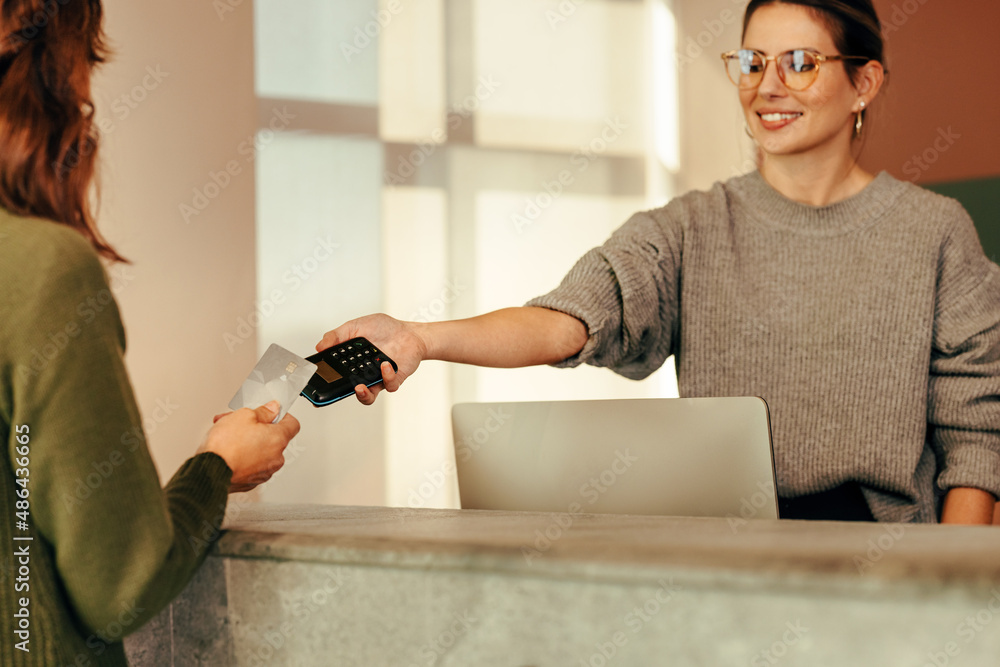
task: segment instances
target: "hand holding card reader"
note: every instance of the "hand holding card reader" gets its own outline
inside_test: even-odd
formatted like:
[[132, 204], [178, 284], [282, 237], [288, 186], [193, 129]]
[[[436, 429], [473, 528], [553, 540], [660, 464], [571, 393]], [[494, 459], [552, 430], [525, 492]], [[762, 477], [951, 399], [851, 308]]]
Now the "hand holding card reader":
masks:
[[305, 359], [317, 365], [317, 370], [301, 393], [314, 405], [319, 407], [328, 405], [354, 394], [354, 389], [359, 383], [369, 387], [382, 382], [381, 363], [388, 361], [394, 370], [398, 370], [397, 364], [366, 339], [358, 337], [331, 347]]

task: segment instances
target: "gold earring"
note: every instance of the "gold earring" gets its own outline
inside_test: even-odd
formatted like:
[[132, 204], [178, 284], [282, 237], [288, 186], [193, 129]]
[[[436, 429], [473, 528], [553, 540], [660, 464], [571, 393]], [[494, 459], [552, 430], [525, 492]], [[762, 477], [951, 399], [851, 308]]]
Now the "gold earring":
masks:
[[860, 102], [861, 110], [857, 114], [855, 126], [855, 132], [856, 136], [860, 136], [862, 131], [863, 125], [863, 118], [864, 110], [866, 105], [864, 101]]

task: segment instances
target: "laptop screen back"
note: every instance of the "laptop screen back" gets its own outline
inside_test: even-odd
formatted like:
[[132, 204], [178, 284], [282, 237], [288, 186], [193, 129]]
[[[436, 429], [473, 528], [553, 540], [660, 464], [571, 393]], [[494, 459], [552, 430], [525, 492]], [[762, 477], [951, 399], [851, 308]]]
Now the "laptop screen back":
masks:
[[461, 505], [462, 509], [492, 509], [555, 512], [763, 518], [777, 519], [777, 508], [768, 412], [764, 400], [754, 397], [730, 398], [645, 399], [547, 402], [469, 403], [453, 406], [452, 417]]

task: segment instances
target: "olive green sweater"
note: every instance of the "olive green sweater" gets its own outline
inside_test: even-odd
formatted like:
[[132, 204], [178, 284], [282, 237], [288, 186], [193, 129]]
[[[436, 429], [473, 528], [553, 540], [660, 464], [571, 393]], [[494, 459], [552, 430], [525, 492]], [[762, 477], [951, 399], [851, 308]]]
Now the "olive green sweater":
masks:
[[970, 218], [958, 203], [882, 173], [858, 195], [830, 206], [813, 207], [785, 199], [755, 172], [676, 199], [663, 208], [636, 214], [603, 245], [584, 256], [555, 291], [528, 303], [572, 314], [588, 324], [591, 338], [581, 353], [560, 365], [594, 364], [638, 380], [652, 372], [674, 355], [681, 396], [763, 396], [771, 413], [778, 493], [785, 498], [817, 493], [851, 481], [859, 483], [875, 517], [882, 521], [937, 521], [941, 494], [952, 487], [969, 486], [1000, 494], [1000, 268], [985, 257]]
[[201, 454], [187, 461], [163, 490], [146, 445], [139, 414], [123, 361], [124, 331], [102, 265], [86, 240], [76, 231], [50, 222], [14, 217], [0, 210], [0, 439], [4, 444], [0, 467], [0, 663], [5, 666], [126, 665], [121, 639], [161, 610], [189, 581], [218, 532], [224, 514], [231, 471], [216, 454]]

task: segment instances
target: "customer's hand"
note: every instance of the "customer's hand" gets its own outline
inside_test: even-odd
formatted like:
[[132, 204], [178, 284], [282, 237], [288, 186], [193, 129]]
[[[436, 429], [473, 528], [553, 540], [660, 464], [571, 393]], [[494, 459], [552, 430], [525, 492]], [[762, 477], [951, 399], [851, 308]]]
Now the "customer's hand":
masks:
[[384, 314], [374, 314], [350, 321], [326, 333], [316, 347], [318, 352], [356, 337], [364, 337], [388, 355], [397, 364], [398, 370], [394, 371], [388, 362], [383, 362], [381, 367], [383, 382], [370, 388], [360, 384], [354, 389], [358, 400], [367, 405], [374, 403], [376, 396], [383, 388], [390, 392], [396, 391], [407, 377], [414, 373], [422, 360], [427, 357], [427, 342], [418, 334], [418, 324], [397, 320]]
[[289, 413], [277, 424], [270, 423], [278, 414], [280, 406], [276, 400], [254, 410], [243, 408], [233, 412], [215, 416], [214, 423], [198, 452], [214, 452], [226, 461], [232, 471], [230, 493], [248, 491], [265, 482], [284, 465], [283, 453], [289, 442], [299, 431], [300, 423]]

